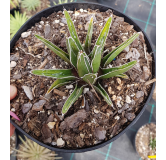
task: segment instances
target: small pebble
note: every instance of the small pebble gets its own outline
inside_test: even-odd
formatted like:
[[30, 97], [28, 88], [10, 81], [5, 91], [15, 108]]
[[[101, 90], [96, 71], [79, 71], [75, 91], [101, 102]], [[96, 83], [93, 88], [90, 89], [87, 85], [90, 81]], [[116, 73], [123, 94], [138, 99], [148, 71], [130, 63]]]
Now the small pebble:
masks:
[[65, 87], [68, 89], [74, 88], [74, 86], [73, 85], [69, 85]]
[[89, 92], [89, 88], [84, 88], [83, 94], [84, 93], [85, 94], [88, 90]]
[[27, 32], [23, 32], [21, 35], [22, 38], [24, 38], [28, 37], [31, 33], [31, 31]]
[[44, 25], [44, 21], [40, 21], [40, 24], [43, 25]]
[[14, 112], [15, 112], [15, 108], [12, 108], [11, 111]]
[[10, 66], [12, 68], [16, 66], [18, 64], [14, 61], [11, 61]]
[[126, 99], [126, 103], [131, 103], [131, 100], [129, 96], [127, 94]]
[[58, 138], [57, 141], [57, 146], [63, 146], [65, 143], [62, 138]]
[[26, 86], [22, 86], [22, 88], [23, 88], [25, 93], [30, 100], [33, 100], [33, 95], [30, 87]]
[[98, 114], [100, 112], [96, 109], [94, 109], [94, 113]]
[[64, 26], [64, 23], [60, 23], [61, 26]]
[[47, 124], [50, 129], [53, 129], [55, 124], [55, 122], [50, 122]]
[[57, 23], [61, 22], [58, 20], [53, 21], [56, 23]]
[[82, 13], [84, 11], [81, 7], [80, 12]]
[[58, 144], [55, 142], [50, 143], [54, 146]]

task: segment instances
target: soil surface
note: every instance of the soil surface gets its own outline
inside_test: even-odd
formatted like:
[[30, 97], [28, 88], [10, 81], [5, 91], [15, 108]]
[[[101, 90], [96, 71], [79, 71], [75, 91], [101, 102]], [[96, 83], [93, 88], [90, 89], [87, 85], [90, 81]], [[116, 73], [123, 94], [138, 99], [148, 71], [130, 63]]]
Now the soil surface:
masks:
[[156, 125], [154, 123], [150, 123], [150, 124], [145, 125], [140, 128], [137, 133], [135, 141], [136, 149], [137, 151], [140, 155], [143, 160], [156, 160], [156, 158], [151, 159], [147, 157], [150, 155], [152, 156], [155, 155], [156, 155], [156, 148], [152, 149], [151, 144], [150, 146], [151, 140], [152, 139], [156, 138]]
[[[18, 88], [18, 94], [16, 98], [11, 101], [11, 110], [17, 114], [21, 121], [14, 120], [23, 130], [33, 137], [51, 146], [69, 148], [83, 148], [97, 144], [110, 139], [116, 135], [129, 125], [140, 111], [144, 105], [151, 90], [151, 84], [146, 82], [153, 78], [151, 73], [152, 69], [152, 58], [151, 53], [148, 53], [143, 34], [141, 32], [139, 37], [116, 58], [108, 67], [118, 66], [130, 61], [135, 60], [139, 61], [136, 66], [135, 66], [126, 73], [129, 77], [129, 79], [124, 79], [115, 77], [101, 81], [102, 85], [108, 93], [114, 105], [114, 108], [108, 105], [99, 94], [101, 101], [100, 103], [90, 86], [88, 86], [84, 89], [85, 103], [85, 107], [82, 107], [81, 103], [84, 95], [80, 96], [64, 117], [62, 117], [61, 110], [64, 103], [67, 98], [72, 92], [74, 90], [75, 84], [69, 84], [54, 90], [50, 95], [45, 96], [48, 89], [54, 81], [54, 79], [45, 77], [41, 77], [33, 75], [29, 72], [33, 69], [40, 69], [71, 68], [69, 64], [65, 62], [54, 53], [47, 48], [44, 44], [37, 39], [34, 35], [37, 34], [46, 38], [62, 49], [67, 52], [66, 45], [66, 37], [69, 36], [69, 33], [63, 11], [51, 14], [48, 18], [43, 18], [20, 37], [12, 50], [10, 58], [11, 64], [11, 73], [10, 82]], [[130, 37], [136, 32], [131, 24], [124, 22], [124, 18], [114, 15], [111, 10], [104, 12], [90, 9], [86, 10], [81, 9], [77, 11], [68, 11], [73, 20], [80, 40], [82, 44], [85, 42], [86, 35], [90, 18], [93, 16], [94, 26], [92, 40], [92, 49], [102, 29], [108, 18], [113, 15], [113, 20], [106, 42], [104, 52], [105, 55]]]
[[26, 10], [28, 9], [21, 7], [23, 6], [20, 6], [21, 12], [21, 13], [25, 13], [25, 11], [28, 18], [29, 18], [36, 14], [37, 13], [49, 7], [50, 5], [50, 1], [48, 0], [40, 0], [41, 4], [40, 2], [40, 6], [39, 6], [33, 11], [34, 10], [30, 11]]

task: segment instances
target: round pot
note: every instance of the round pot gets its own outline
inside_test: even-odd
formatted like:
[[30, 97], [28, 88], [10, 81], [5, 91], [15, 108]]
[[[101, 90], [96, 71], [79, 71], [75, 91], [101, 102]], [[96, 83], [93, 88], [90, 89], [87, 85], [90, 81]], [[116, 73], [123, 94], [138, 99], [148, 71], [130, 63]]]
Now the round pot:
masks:
[[156, 122], [149, 122], [151, 123], [146, 123], [140, 127], [137, 131], [135, 135], [134, 142], [134, 146], [137, 153], [141, 158], [141, 156], [140, 154], [137, 150], [136, 143], [136, 136], [138, 135], [138, 131], [141, 130], [139, 129], [148, 124], [150, 124], [152, 123], [156, 125]]
[[[102, 5], [95, 3], [83, 2], [85, 3], [68, 3], [54, 6], [44, 10], [38, 13], [29, 19], [19, 30], [15, 35], [11, 41], [10, 44], [10, 49], [12, 49], [20, 37], [22, 32], [24, 32], [31, 28], [33, 26], [42, 19], [40, 18], [43, 17], [47, 17], [54, 12], [63, 11], [64, 8], [68, 10], [73, 10], [82, 8], [85, 9], [91, 8], [92, 10], [98, 9], [103, 12], [109, 9], [113, 10], [114, 14], [118, 16], [124, 17], [125, 22], [127, 22], [132, 25], [134, 25], [134, 29], [139, 32], [141, 29], [134, 21], [127, 16], [120, 12], [110, 7]], [[140, 112], [132, 122], [122, 131], [111, 139], [107, 141], [89, 147], [76, 149], [69, 149], [52, 147], [41, 142], [32, 137], [28, 134], [14, 122], [15, 121], [10, 120], [13, 125], [21, 132], [29, 138], [39, 144], [47, 148], [55, 151], [66, 152], [74, 153], [83, 152], [94, 150], [102, 147], [112, 142], [118, 138], [126, 132], [132, 125], [136, 123], [136, 122], [140, 117], [144, 111], [146, 107], [152, 96], [153, 91], [155, 86], [155, 83], [154, 83], [151, 89], [151, 91], [144, 106]], [[147, 39], [147, 35], [142, 31], [144, 35], [145, 41], [147, 45], [148, 51], [149, 53], [153, 52], [152, 47], [148, 38]], [[155, 63], [156, 59], [155, 58], [155, 54], [152, 54], [153, 58], [153, 63], [152, 72], [154, 78], [155, 76]]]

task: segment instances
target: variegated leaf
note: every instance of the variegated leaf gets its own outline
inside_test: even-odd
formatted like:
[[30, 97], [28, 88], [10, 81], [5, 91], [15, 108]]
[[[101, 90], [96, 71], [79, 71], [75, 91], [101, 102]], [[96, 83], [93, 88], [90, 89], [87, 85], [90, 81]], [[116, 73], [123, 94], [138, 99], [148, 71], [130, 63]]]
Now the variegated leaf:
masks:
[[93, 59], [92, 58], [91, 66], [93, 73], [97, 73], [99, 69], [101, 61], [102, 49], [100, 46], [97, 46]]
[[60, 57], [65, 61], [69, 63], [70, 65], [69, 55], [65, 52], [59, 48], [51, 42], [47, 40], [46, 39], [41, 37], [42, 36], [36, 35], [34, 36], [36, 37], [43, 42], [46, 46]]
[[85, 86], [83, 86], [79, 88], [77, 88], [77, 84], [74, 90], [68, 98], [65, 103], [62, 109], [62, 114], [68, 113], [67, 112], [72, 105], [73, 103], [74, 105], [74, 103], [79, 97], [82, 93], [83, 91], [83, 87]]
[[119, 46], [112, 51], [104, 57], [103, 56], [101, 63], [102, 61], [102, 66], [105, 67], [111, 62], [112, 62], [113, 59], [117, 56], [129, 45], [139, 36], [139, 33], [138, 33], [134, 35], [124, 42]]
[[55, 81], [54, 82], [48, 90], [46, 94], [48, 94], [54, 89], [64, 85], [68, 83], [71, 83], [73, 79], [74, 80], [76, 78], [70, 77], [68, 78], [62, 79], [58, 79]]
[[121, 77], [119, 78], [129, 79], [129, 77], [125, 74], [121, 74], [114, 76], [117, 77]]
[[43, 76], [55, 78], [59, 79], [67, 77], [71, 76], [69, 77], [73, 77], [72, 73], [72, 69], [54, 69], [48, 70], [50, 69], [44, 70], [40, 69], [42, 70], [32, 70], [31, 73], [35, 75]]
[[79, 52], [78, 56], [77, 57], [77, 71], [79, 75], [79, 77], [83, 77], [85, 74], [92, 73], [92, 70], [90, 66], [89, 60], [87, 56], [84, 52]]
[[73, 38], [77, 45], [79, 49], [80, 50], [84, 51], [84, 50], [81, 44], [79, 39], [74, 25], [69, 14], [65, 9], [64, 11], [65, 17], [67, 21], [68, 28], [71, 36]]
[[93, 58], [96, 51], [98, 45], [99, 46], [100, 44], [101, 48], [101, 53], [103, 51], [105, 43], [107, 36], [108, 35], [112, 20], [112, 17], [109, 17], [109, 19], [107, 21], [100, 34], [92, 51], [90, 55], [92, 58]]
[[113, 107], [112, 101], [111, 100], [109, 96], [103, 87], [98, 83], [97, 86], [94, 86], [95, 90], [102, 95], [102, 96], [107, 103], [109, 105]]
[[68, 37], [70, 38], [67, 38], [66, 43], [67, 41], [66, 45], [67, 43], [67, 49], [69, 54], [70, 62], [76, 69], [77, 67], [77, 57], [79, 50], [75, 42], [72, 37]]
[[89, 84], [90, 82], [90, 84], [94, 84], [96, 82], [97, 78], [97, 73], [91, 73], [84, 75], [82, 78], [83, 80]]
[[85, 51], [88, 55], [90, 52], [91, 42], [93, 30], [93, 17], [91, 17], [89, 25], [87, 34], [84, 48]]
[[99, 77], [97, 78], [105, 79], [109, 78], [122, 74], [126, 72], [134, 66], [137, 62], [138, 61], [132, 61], [130, 62], [125, 64], [121, 66], [112, 68], [104, 68], [102, 69], [103, 75], [102, 75]]

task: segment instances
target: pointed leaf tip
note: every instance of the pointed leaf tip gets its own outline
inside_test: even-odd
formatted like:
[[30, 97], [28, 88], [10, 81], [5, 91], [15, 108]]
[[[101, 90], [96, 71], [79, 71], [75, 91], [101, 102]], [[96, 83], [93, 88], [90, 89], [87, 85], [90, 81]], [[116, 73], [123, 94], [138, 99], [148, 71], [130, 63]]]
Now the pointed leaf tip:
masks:
[[74, 103], [79, 97], [82, 93], [83, 91], [83, 87], [85, 86], [83, 86], [79, 88], [78, 89], [77, 84], [74, 90], [70, 96], [69, 96], [64, 105], [62, 109], [62, 114], [66, 114], [67, 112]]
[[104, 57], [102, 58], [101, 63], [102, 61], [102, 66], [105, 67], [111, 62], [113, 62], [111, 61], [115, 59], [113, 58], [115, 58], [128, 46], [139, 36], [139, 33], [134, 34], [132, 37], [131, 37], [116, 48]]

